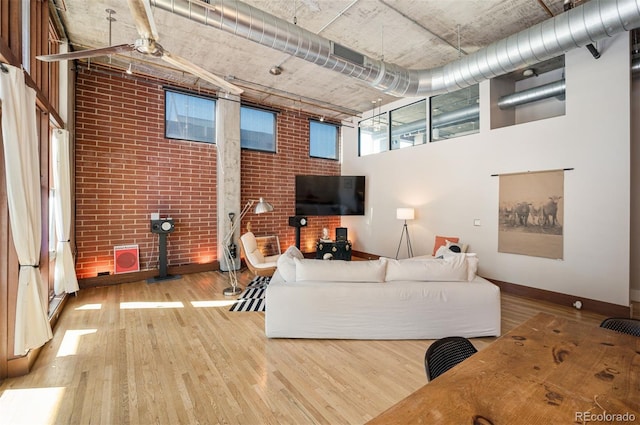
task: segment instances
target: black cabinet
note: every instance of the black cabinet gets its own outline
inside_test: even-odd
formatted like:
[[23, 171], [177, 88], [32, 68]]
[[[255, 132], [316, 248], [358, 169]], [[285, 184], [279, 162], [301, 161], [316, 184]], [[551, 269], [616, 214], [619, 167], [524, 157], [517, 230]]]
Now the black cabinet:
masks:
[[351, 259], [352, 244], [348, 241], [344, 241], [330, 242], [318, 241], [316, 244], [316, 259], [324, 259], [326, 254], [332, 254], [332, 259], [339, 260], [345, 260], [350, 261]]

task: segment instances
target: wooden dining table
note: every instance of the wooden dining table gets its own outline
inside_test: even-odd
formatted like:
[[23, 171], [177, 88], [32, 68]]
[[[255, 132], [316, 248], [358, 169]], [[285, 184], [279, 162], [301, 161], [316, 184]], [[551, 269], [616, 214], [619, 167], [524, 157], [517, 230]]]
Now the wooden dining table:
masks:
[[561, 318], [542, 312], [502, 336], [488, 346], [440, 376], [431, 381], [372, 420], [368, 424], [402, 425], [413, 424], [506, 424], [580, 424], [595, 423], [640, 424], [640, 338], [591, 325]]

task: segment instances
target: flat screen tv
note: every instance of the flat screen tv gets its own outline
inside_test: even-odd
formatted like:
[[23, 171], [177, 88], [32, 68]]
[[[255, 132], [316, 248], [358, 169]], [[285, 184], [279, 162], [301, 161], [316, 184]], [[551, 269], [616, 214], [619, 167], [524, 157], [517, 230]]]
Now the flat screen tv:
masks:
[[295, 180], [295, 207], [296, 215], [319, 216], [365, 215], [365, 176], [337, 176], [315, 175], [296, 175]]

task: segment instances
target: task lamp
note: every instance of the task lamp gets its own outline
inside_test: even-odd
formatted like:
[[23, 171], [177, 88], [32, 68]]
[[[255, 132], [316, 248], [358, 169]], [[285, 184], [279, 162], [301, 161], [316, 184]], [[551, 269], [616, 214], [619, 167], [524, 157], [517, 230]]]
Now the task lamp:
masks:
[[402, 231], [395, 258], [398, 259], [398, 255], [401, 247], [403, 238], [406, 233], [406, 241], [407, 251], [408, 257], [413, 257], [413, 253], [408, 230], [407, 224], [407, 220], [413, 220], [415, 216], [415, 212], [413, 208], [397, 208], [396, 215], [397, 219], [404, 220], [404, 223]]
[[236, 246], [233, 242], [234, 235], [242, 220], [245, 216], [255, 204], [254, 214], [260, 214], [273, 211], [275, 208], [261, 197], [258, 201], [250, 200], [244, 206], [237, 218], [234, 213], [229, 213], [229, 217], [231, 222], [231, 229], [224, 239], [223, 246], [224, 256], [229, 275], [230, 286], [222, 291], [225, 296], [235, 296], [240, 294], [241, 290], [238, 286], [235, 264], [236, 252]]

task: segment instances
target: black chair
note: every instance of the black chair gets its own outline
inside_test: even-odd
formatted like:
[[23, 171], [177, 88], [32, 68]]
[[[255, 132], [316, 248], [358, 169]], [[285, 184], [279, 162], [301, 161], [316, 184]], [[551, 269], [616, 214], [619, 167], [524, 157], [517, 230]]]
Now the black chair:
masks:
[[607, 318], [601, 323], [600, 327], [635, 336], [640, 337], [640, 319], [624, 318], [619, 318]]
[[472, 344], [469, 340], [463, 337], [447, 337], [434, 341], [428, 348], [425, 354], [425, 367], [428, 380], [432, 380], [439, 376], [445, 372], [477, 352], [476, 348]]

